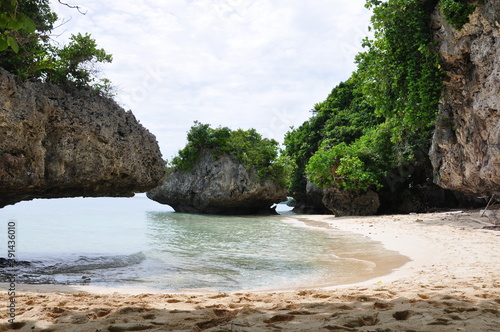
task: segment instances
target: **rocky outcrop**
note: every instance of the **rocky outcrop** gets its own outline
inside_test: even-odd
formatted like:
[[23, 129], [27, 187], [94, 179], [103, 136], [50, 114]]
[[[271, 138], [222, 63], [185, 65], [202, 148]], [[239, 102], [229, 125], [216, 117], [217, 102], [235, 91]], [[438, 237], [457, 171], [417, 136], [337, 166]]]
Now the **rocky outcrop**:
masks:
[[296, 205], [293, 210], [294, 213], [305, 214], [333, 214], [323, 203], [324, 189], [318, 187], [312, 183], [313, 182], [308, 181], [306, 187], [306, 194], [302, 197], [297, 200]]
[[475, 13], [470, 16], [470, 21], [459, 32], [446, 22], [437, 10], [433, 18], [434, 37], [439, 43], [439, 48], [443, 61], [443, 67], [447, 74], [446, 81], [430, 155], [435, 172], [434, 180], [441, 187], [479, 196], [490, 196], [494, 194], [500, 198], [500, 2], [493, 0], [486, 0], [483, 4], [479, 4]]
[[144, 192], [161, 184], [164, 174], [164, 164], [155, 137], [139, 124], [131, 112], [126, 112], [111, 99], [101, 97], [86, 88], [68, 92], [54, 85], [38, 82], [18, 82], [7, 72], [0, 68], [0, 207], [21, 201], [37, 198], [51, 198], [85, 196], [132, 196], [136, 192]]
[[338, 217], [343, 216], [363, 216], [376, 214], [380, 204], [378, 194], [372, 191], [362, 192], [347, 190], [342, 190], [335, 187], [330, 187], [324, 190], [323, 200], [323, 204]]
[[219, 158], [213, 158], [211, 150], [204, 150], [191, 171], [176, 170], [167, 175], [162, 186], [148, 192], [147, 196], [151, 199], [160, 203], [170, 205], [176, 212], [191, 213], [218, 214], [235, 215], [269, 213], [271, 205], [287, 200], [286, 189], [279, 186], [272, 180], [259, 180], [255, 170], [249, 170], [229, 155], [223, 155]]

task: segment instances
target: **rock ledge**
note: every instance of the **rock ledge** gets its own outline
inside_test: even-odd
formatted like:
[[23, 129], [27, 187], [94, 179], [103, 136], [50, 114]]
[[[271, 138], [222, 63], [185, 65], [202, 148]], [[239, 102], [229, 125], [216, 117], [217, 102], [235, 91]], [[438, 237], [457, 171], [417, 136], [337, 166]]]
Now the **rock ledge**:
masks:
[[86, 89], [79, 89], [69, 92], [51, 84], [36, 82], [27, 82], [21, 83], [15, 80], [11, 74], [0, 68], [0, 208], [24, 200], [39, 198], [122, 196], [133, 196], [135, 192], [144, 192], [161, 184], [165, 172], [164, 165], [158, 145], [154, 136], [139, 124], [131, 112], [126, 112], [111, 99], [98, 96], [93, 91]]

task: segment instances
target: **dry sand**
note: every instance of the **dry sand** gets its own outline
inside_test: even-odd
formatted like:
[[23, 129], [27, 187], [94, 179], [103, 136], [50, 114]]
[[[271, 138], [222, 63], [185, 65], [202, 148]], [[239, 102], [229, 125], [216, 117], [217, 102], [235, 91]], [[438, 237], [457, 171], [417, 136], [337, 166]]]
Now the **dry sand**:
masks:
[[3, 284], [0, 297], [2, 305], [0, 331], [110, 331], [336, 331], [500, 331], [500, 232], [482, 229], [489, 219], [480, 216], [479, 211], [469, 211], [464, 213], [401, 215], [354, 218], [335, 218], [328, 216], [298, 217], [310, 226], [331, 229], [338, 229], [360, 233], [383, 243], [386, 248], [398, 251], [412, 260], [389, 275], [357, 284], [318, 289], [257, 293], [244, 292], [227, 294], [208, 293], [204, 294], [172, 294], [144, 293], [139, 289], [126, 289], [113, 293], [108, 289], [84, 287], [57, 287], [40, 286], [23, 287], [17, 284], [15, 324], [9, 324], [5, 312], [9, 300]]

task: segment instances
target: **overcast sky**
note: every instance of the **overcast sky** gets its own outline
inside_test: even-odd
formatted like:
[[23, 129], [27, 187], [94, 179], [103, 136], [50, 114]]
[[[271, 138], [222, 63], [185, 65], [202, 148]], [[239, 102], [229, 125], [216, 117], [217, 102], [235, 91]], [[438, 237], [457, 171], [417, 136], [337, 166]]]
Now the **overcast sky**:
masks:
[[257, 129], [264, 137], [273, 138], [282, 144], [284, 135], [292, 125], [297, 127], [310, 117], [314, 104], [325, 100], [332, 88], [349, 77], [355, 68], [354, 55], [361, 51], [361, 39], [367, 35], [370, 12], [364, 8], [365, 0], [107, 0], [62, 0], [70, 4], [81, 6], [85, 15], [61, 5], [53, 0], [53, 7], [61, 19], [70, 21], [54, 32], [62, 35], [55, 39], [63, 43], [73, 33], [88, 31], [102, 48], [113, 55], [113, 63], [102, 66], [103, 76], [112, 80], [117, 92], [116, 100], [127, 110], [132, 110], [138, 120], [156, 136], [164, 157], [169, 159], [185, 146], [187, 132], [195, 120], [216, 126], [227, 126], [233, 129]]

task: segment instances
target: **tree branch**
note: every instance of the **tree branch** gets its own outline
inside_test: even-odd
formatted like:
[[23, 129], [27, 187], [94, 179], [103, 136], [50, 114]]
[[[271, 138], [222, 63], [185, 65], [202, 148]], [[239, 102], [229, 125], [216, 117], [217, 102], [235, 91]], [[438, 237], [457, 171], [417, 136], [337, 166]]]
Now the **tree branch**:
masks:
[[82, 11], [80, 6], [73, 6], [63, 2], [60, 0], [58, 0], [59, 3], [72, 9], [77, 9], [82, 15], [86, 15], [87, 13], [87, 11], [83, 12]]

